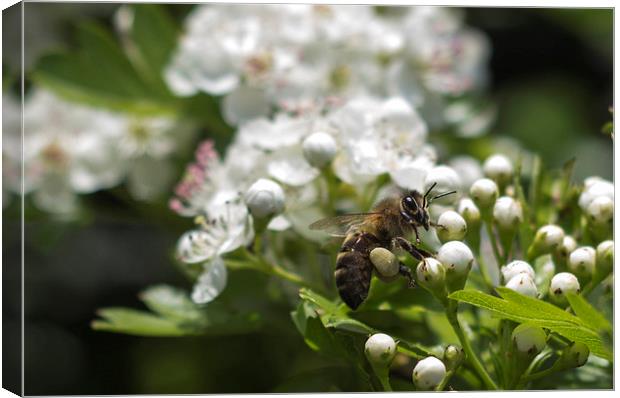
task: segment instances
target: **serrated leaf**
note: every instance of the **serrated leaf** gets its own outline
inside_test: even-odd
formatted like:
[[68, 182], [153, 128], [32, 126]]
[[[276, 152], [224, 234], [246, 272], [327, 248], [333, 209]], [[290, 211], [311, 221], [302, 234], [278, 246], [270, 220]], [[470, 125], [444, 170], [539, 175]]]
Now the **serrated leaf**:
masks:
[[375, 332], [374, 329], [357, 320], [336, 315], [327, 317], [324, 323], [326, 327], [332, 327], [337, 329], [342, 330], [363, 334], [370, 334]]
[[205, 312], [201, 311], [200, 307], [191, 301], [187, 293], [183, 290], [165, 285], [156, 285], [148, 288], [140, 294], [140, 298], [150, 310], [167, 318], [175, 320], [186, 321], [200, 321], [205, 319]]
[[582, 321], [593, 329], [599, 331], [612, 332], [612, 324], [606, 319], [604, 315], [594, 308], [583, 296], [570, 293], [566, 295], [571, 307], [575, 313]]
[[137, 51], [139, 68], [147, 75], [148, 79], [161, 88], [163, 92], [169, 92], [165, 83], [162, 77], [162, 72], [168, 61], [177, 43], [178, 30], [173, 19], [169, 16], [161, 5], [155, 4], [137, 4], [133, 6], [134, 15], [130, 35]]
[[198, 330], [191, 328], [187, 328], [178, 323], [173, 320], [164, 318], [144, 311], [126, 308], [106, 308], [98, 311], [98, 315], [103, 319], [93, 321], [91, 324], [92, 328], [96, 330], [114, 332], [142, 336], [179, 336], [200, 334]]
[[525, 296], [506, 288], [499, 287], [495, 289], [503, 298], [498, 298], [479, 291], [469, 290], [463, 290], [452, 293], [448, 298], [470, 304], [485, 309], [502, 318], [511, 320], [521, 323], [529, 323], [552, 331], [563, 336], [572, 341], [585, 343], [593, 354], [612, 361], [612, 355], [605, 347], [599, 335], [579, 318], [570, 314], [551, 304], [529, 297]]
[[172, 113], [174, 105], [172, 97], [166, 97], [143, 80], [112, 36], [102, 26], [92, 23], [86, 23], [79, 26], [76, 34], [79, 47], [75, 52], [59, 52], [42, 57], [36, 65], [33, 76], [36, 82], [68, 100], [77, 101], [90, 105], [105, 107], [111, 110], [147, 114]]

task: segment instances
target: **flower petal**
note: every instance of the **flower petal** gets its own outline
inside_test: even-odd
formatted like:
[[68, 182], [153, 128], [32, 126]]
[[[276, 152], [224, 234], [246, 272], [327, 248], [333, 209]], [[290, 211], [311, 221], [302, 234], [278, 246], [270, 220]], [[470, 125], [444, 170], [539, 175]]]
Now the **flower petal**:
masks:
[[194, 302], [198, 304], [205, 304], [214, 300], [225, 289], [227, 282], [227, 270], [222, 258], [218, 256], [210, 262], [205, 264], [205, 270], [199, 277], [193, 289], [191, 297]]

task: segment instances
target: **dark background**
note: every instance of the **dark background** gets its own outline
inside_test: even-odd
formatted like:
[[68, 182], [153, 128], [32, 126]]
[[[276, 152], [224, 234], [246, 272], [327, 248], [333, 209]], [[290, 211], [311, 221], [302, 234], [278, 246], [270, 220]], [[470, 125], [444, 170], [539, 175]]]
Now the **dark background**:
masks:
[[[101, 192], [85, 199], [91, 210], [83, 221], [65, 222], [51, 219], [31, 208], [26, 211], [25, 272], [25, 372], [26, 394], [96, 394], [268, 392], [286, 388], [287, 379], [300, 369], [327, 363], [306, 347], [291, 322], [246, 335], [185, 338], [142, 338], [92, 331], [89, 326], [97, 308], [111, 306], [142, 307], [136, 294], [149, 284], [164, 283], [189, 288], [189, 284], [171, 266], [171, 252], [179, 235], [191, 226], [191, 222], [170, 215], [162, 220], [148, 217], [153, 212], [168, 212], [164, 205], [138, 206], [116, 192]], [[528, 148], [541, 154], [549, 166], [557, 166], [577, 155], [577, 178], [595, 174], [612, 179], [612, 142], [600, 133], [601, 126], [611, 118], [607, 108], [612, 104], [613, 19], [611, 10], [491, 9], [466, 9], [466, 22], [484, 31], [490, 40], [492, 49], [490, 97], [498, 105], [499, 113], [493, 133], [514, 137]], [[71, 19], [94, 18], [108, 22], [116, 5], [31, 4], [27, 4], [26, 27], [43, 27], [43, 36], [33, 35], [29, 42], [34, 43], [50, 31], [41, 51], [71, 39]], [[14, 199], [4, 211], [3, 234], [4, 344], [10, 343], [11, 331], [19, 331], [20, 307], [14, 296], [19, 294], [19, 245], [18, 200]], [[10, 51], [20, 40], [5, 36], [5, 67], [15, 70]], [[5, 352], [5, 376], [16, 375], [7, 360], [17, 361], [15, 349]], [[20, 13], [10, 10], [2, 14], [6, 33]], [[172, 5], [167, 9], [180, 19], [192, 6]], [[296, 380], [295, 385], [309, 392], [314, 388]]]

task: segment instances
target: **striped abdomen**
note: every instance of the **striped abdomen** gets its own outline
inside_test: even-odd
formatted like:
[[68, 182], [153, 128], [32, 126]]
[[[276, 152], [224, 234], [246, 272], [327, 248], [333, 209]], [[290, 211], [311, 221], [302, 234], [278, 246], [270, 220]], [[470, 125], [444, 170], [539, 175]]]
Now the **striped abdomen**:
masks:
[[341, 298], [350, 308], [355, 309], [368, 297], [373, 267], [369, 257], [370, 251], [379, 246], [378, 240], [373, 234], [356, 232], [348, 235], [344, 241], [340, 252], [337, 257], [335, 275], [336, 284]]

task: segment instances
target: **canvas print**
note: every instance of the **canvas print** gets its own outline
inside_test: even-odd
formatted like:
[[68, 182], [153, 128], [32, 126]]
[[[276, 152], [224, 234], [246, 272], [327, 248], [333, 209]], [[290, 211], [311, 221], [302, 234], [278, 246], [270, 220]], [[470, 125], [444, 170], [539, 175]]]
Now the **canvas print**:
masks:
[[3, 388], [25, 395], [293, 393], [420, 391], [613, 390], [614, 185], [613, 180], [613, 8], [475, 8], [428, 6], [197, 3], [189, 4], [24, 2], [3, 10], [2, 142], [3, 268]]

